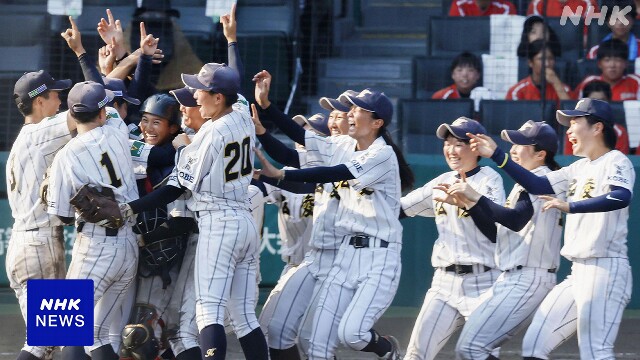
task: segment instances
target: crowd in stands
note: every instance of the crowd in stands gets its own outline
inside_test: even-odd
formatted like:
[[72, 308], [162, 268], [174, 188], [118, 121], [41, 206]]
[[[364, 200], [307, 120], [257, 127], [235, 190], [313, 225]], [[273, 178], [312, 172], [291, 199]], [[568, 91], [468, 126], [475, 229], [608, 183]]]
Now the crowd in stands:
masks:
[[[640, 75], [629, 72], [639, 54], [638, 49], [640, 40], [632, 33], [634, 22], [638, 17], [637, 6], [635, 0], [613, 0], [602, 4], [602, 9], [595, 0], [549, 0], [545, 2], [538, 0], [531, 0], [526, 12], [528, 16], [524, 22], [520, 42], [517, 48], [517, 57], [525, 59], [530, 73], [508, 89], [505, 100], [539, 100], [544, 99], [558, 104], [563, 100], [576, 100], [587, 97], [615, 102], [630, 100], [640, 100]], [[553, 28], [548, 25], [543, 17], [561, 17], [566, 6], [575, 14], [581, 14], [585, 18], [601, 12], [610, 31], [597, 45], [584, 48], [585, 59], [596, 61], [599, 75], [586, 75], [572, 90], [555, 68], [556, 62], [562, 55], [561, 41]], [[484, 97], [488, 89], [481, 87], [482, 83], [483, 64], [480, 57], [470, 52], [463, 52], [452, 60], [450, 71], [453, 84], [434, 93], [431, 99], [454, 99], [469, 98], [477, 100], [473, 93], [480, 87]], [[516, 14], [516, 7], [509, 0], [454, 0], [449, 11], [449, 16], [486, 16], [500, 14]], [[618, 136], [617, 149], [628, 155], [639, 144], [629, 144], [628, 133], [624, 126], [617, 124], [616, 129]], [[614, 5], [624, 14], [625, 22], [621, 16], [615, 16]], [[571, 146], [564, 146], [564, 154], [571, 154]], [[585, 24], [585, 45], [588, 28]], [[543, 10], [543, 3], [548, 5]]]

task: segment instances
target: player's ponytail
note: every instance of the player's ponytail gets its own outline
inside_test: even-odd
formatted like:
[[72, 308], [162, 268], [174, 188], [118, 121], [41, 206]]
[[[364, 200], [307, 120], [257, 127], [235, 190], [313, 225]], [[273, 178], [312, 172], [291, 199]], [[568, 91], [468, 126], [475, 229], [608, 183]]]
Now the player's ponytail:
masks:
[[554, 171], [559, 169], [562, 167], [556, 162], [555, 157], [555, 153], [551, 151], [546, 150], [537, 145], [538, 144], [534, 145], [534, 151], [538, 152], [539, 151], [545, 150], [546, 156], [545, 154], [544, 162], [545, 166], [547, 166], [550, 170]]
[[406, 161], [404, 156], [401, 150], [393, 141], [390, 134], [386, 128], [386, 126], [380, 129], [382, 137], [389, 146], [391, 146], [395, 153], [396, 154], [399, 166], [399, 171], [401, 182], [401, 187], [402, 191], [407, 191], [413, 189], [415, 178], [414, 174], [409, 165]]

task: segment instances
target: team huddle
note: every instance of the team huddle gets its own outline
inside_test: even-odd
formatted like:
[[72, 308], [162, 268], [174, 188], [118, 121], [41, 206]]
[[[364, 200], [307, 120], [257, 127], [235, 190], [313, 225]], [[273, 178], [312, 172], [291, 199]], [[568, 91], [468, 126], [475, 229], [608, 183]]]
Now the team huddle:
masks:
[[[450, 170], [414, 190], [414, 174], [388, 132], [394, 109], [389, 97], [374, 89], [348, 90], [336, 97], [323, 97], [318, 102], [330, 115], [289, 117], [268, 100], [272, 76], [265, 70], [253, 76], [256, 103], [249, 106], [242, 93], [243, 70], [235, 36], [235, 5], [221, 20], [228, 43], [229, 64], [207, 63], [198, 74], [181, 74], [184, 87], [165, 94], [149, 92], [146, 73], [158, 57], [157, 40], [141, 26], [140, 49], [133, 53], [132, 79], [125, 81], [100, 72], [84, 50], [75, 24], [61, 35], [78, 57], [86, 81], [72, 85], [70, 80], [54, 80], [45, 70], [27, 73], [16, 82], [13, 96], [25, 122], [7, 160], [7, 193], [15, 221], [7, 254], [7, 273], [26, 320], [27, 279], [92, 279], [94, 283], [94, 345], [62, 348], [62, 359], [225, 359], [228, 333], [236, 333], [246, 359], [335, 359], [337, 346], [374, 354], [382, 359], [434, 359], [456, 330], [463, 327], [455, 349], [458, 359], [499, 359], [501, 345], [521, 331], [525, 331], [522, 352], [524, 359], [548, 359], [554, 349], [577, 332], [581, 359], [614, 359], [613, 347], [624, 309], [630, 299], [632, 283], [626, 245], [629, 210], [635, 178], [633, 163], [615, 148], [616, 137], [611, 109], [605, 101], [582, 98], [573, 110], [557, 110], [557, 121], [565, 127], [574, 154], [582, 158], [563, 169], [553, 160], [561, 140], [550, 123], [529, 120], [518, 129], [504, 129], [500, 137], [513, 145], [507, 153], [500, 148], [478, 121], [462, 117], [438, 126], [436, 136], [443, 140], [443, 156]], [[401, 277], [402, 217], [434, 217], [438, 232], [431, 259], [435, 272], [406, 349], [392, 335], [381, 335], [373, 328], [393, 301]], [[264, 203], [277, 204], [284, 271], [257, 317], [260, 237]], [[110, 51], [116, 54], [118, 25], [109, 14], [97, 27]], [[65, 268], [62, 226], [74, 224], [77, 231], [69, 267]], [[517, 183], [507, 196], [500, 176], [491, 166], [478, 166], [480, 157], [490, 158]], [[25, 344], [17, 359], [45, 359], [52, 349]], [[572, 262], [571, 275], [556, 285], [560, 254]], [[261, 122], [274, 125], [297, 144], [294, 149], [276, 139]], [[129, 105], [140, 106], [140, 121], [127, 121]], [[68, 89], [67, 110], [57, 113], [61, 103], [58, 93]], [[257, 142], [271, 158], [286, 167], [278, 169], [256, 147]], [[254, 155], [261, 163], [261, 169], [254, 169]]]

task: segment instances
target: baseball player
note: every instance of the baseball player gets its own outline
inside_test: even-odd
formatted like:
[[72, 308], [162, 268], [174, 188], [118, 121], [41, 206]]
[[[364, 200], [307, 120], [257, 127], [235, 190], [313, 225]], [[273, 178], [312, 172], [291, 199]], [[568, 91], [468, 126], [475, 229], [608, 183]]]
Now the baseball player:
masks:
[[[300, 339], [303, 352], [307, 354], [308, 344], [310, 337], [315, 306], [311, 305], [317, 302], [320, 287], [330, 270], [341, 242], [342, 238], [335, 233], [335, 224], [339, 199], [334, 191], [334, 183], [327, 183], [316, 187], [314, 198], [313, 225], [310, 243], [311, 250], [307, 252], [303, 261], [289, 277], [280, 282], [282, 286], [278, 298], [272, 296], [263, 308], [262, 323], [268, 335], [269, 349], [271, 359], [300, 359], [300, 354], [295, 340]], [[260, 117], [273, 121], [277, 125], [287, 118], [272, 105], [268, 98], [271, 76], [268, 72], [263, 71], [254, 77], [256, 84], [256, 100], [260, 108]], [[258, 137], [267, 152], [276, 160], [288, 166], [303, 168], [314, 164], [315, 160], [307, 157], [307, 151], [285, 155], [271, 147], [266, 133]], [[336, 124], [343, 121], [329, 115], [328, 126], [332, 133], [348, 130]], [[348, 106], [335, 99], [331, 99], [330, 103], [337, 109], [348, 111]], [[307, 327], [301, 327], [305, 318], [309, 319]], [[306, 336], [300, 332], [307, 328]], [[288, 133], [284, 124], [281, 129]]]
[[238, 72], [223, 64], [208, 63], [195, 75], [182, 74], [184, 84], [197, 90], [194, 95], [204, 118], [212, 118], [200, 128], [190, 144], [180, 149], [177, 156], [177, 178], [168, 180], [173, 186], [167, 186], [139, 201], [124, 205], [123, 210], [126, 215], [153, 208], [155, 204], [172, 202], [186, 190], [190, 190], [189, 209], [195, 211], [201, 236], [197, 246], [195, 267], [196, 313], [202, 356], [217, 359], [226, 356], [226, 337], [224, 327], [225, 310], [229, 311], [236, 332], [246, 357], [253, 359], [268, 359], [268, 353], [265, 339], [255, 316], [255, 291], [244, 291], [256, 288], [258, 230], [248, 208], [247, 191], [253, 171], [252, 160], [255, 131], [249, 115], [232, 107], [236, 102], [240, 84]]
[[[128, 202], [138, 197], [128, 142], [128, 129], [114, 110], [108, 118], [105, 107], [114, 95], [96, 82], [83, 82], [75, 85], [71, 90], [68, 97], [69, 116], [77, 123], [78, 135], [59, 151], [52, 164], [48, 195], [48, 213], [63, 218], [67, 223], [73, 219], [75, 212], [69, 201], [82, 185], [86, 184], [101, 189], [111, 189], [117, 202]], [[112, 229], [86, 222], [82, 217], [76, 220], [78, 234], [74, 245], [71, 262], [67, 275], [68, 279], [92, 279], [94, 283], [94, 343], [89, 349], [93, 359], [104, 359], [117, 357], [109, 341], [109, 328], [114, 315], [135, 276], [138, 257], [138, 247], [135, 236], [130, 226], [125, 226], [119, 229]], [[62, 354], [64, 359], [84, 358], [85, 349], [81, 347], [64, 347]]]
[[[503, 271], [491, 289], [492, 296], [484, 302], [468, 317], [456, 346], [457, 357], [461, 359], [498, 359], [490, 353], [525, 327], [544, 298], [555, 285], [555, 272], [559, 265], [560, 240], [562, 231], [561, 212], [555, 208], [542, 212], [543, 199], [529, 194], [517, 183], [507, 198], [506, 208], [491, 202], [465, 183], [457, 183], [448, 188], [448, 193], [454, 196], [460, 195], [473, 204], [466, 208], [478, 227], [495, 222], [499, 223], [497, 229], [492, 229], [496, 243], [496, 266]], [[544, 122], [527, 121], [519, 130], [503, 130], [501, 135], [504, 140], [512, 143], [510, 154], [515, 162], [536, 174], [543, 175], [560, 168], [553, 158], [558, 148], [558, 138], [554, 129]]]
[[567, 214], [564, 241], [560, 254], [572, 261], [571, 274], [548, 294], [536, 312], [523, 340], [523, 356], [527, 359], [547, 359], [553, 349], [577, 332], [581, 359], [615, 359], [613, 348], [624, 308], [629, 301], [632, 286], [631, 271], [628, 260], [626, 243], [629, 208], [636, 174], [629, 159], [614, 148], [616, 139], [611, 108], [607, 102], [588, 98], [579, 100], [574, 110], [558, 110], [556, 116], [559, 123], [569, 128], [567, 132], [574, 154], [583, 158], [564, 168], [538, 176], [524, 169], [511, 160], [509, 154], [502, 152], [488, 136], [473, 136], [473, 147], [481, 156], [490, 157], [531, 194], [559, 194], [566, 192], [567, 201], [551, 196], [540, 196], [545, 202], [543, 210], [557, 209]]
[[474, 222], [464, 206], [451, 205], [444, 201], [447, 197], [443, 184], [454, 184], [464, 177], [470, 186], [493, 202], [503, 205], [505, 196], [500, 175], [490, 168], [478, 166], [478, 156], [471, 151], [467, 132], [485, 133], [484, 127], [475, 120], [462, 117], [449, 124], [443, 124], [438, 127], [436, 135], [444, 140], [443, 151], [446, 162], [452, 171], [440, 175], [402, 198], [402, 209], [405, 215], [412, 216], [435, 217], [439, 235], [434, 244], [431, 261], [435, 271], [431, 287], [427, 292], [425, 299], [413, 329], [405, 359], [433, 359], [453, 333], [480, 304], [491, 295], [489, 290], [499, 274], [494, 261], [495, 245]]
[[[399, 345], [392, 336], [379, 336], [372, 327], [390, 304], [395, 294], [399, 279], [401, 238], [402, 228], [398, 220], [400, 205], [401, 183], [404, 188], [412, 186], [413, 176], [400, 153], [396, 152], [386, 130], [392, 116], [393, 108], [389, 99], [382, 93], [367, 88], [356, 96], [344, 96], [354, 106], [349, 113], [349, 136], [320, 137], [293, 124], [291, 134], [296, 142], [304, 144], [310, 154], [324, 162], [325, 166], [315, 167], [299, 170], [276, 170], [270, 164], [263, 162], [268, 175], [283, 180], [327, 183], [341, 182], [336, 191], [340, 199], [337, 212], [336, 232], [343, 237], [336, 259], [320, 294], [313, 325], [309, 359], [332, 359], [339, 340], [352, 349], [367, 352], [372, 352], [385, 359], [399, 359]], [[377, 221], [377, 212], [385, 221]]]
[[[45, 179], [45, 175], [52, 162], [55, 155], [71, 138], [71, 132], [76, 130], [76, 125], [66, 112], [56, 115], [61, 103], [58, 92], [70, 88], [71, 80], [54, 80], [46, 71], [25, 73], [16, 83], [14, 89], [14, 99], [19, 110], [24, 117], [24, 123], [11, 149], [6, 166], [7, 195], [14, 222], [8, 247], [5, 266], [10, 285], [17, 297], [22, 315], [26, 325], [27, 283], [28, 279], [64, 278], [65, 274], [64, 241], [62, 223], [57, 217], [46, 214], [46, 204], [41, 199], [41, 188]], [[45, 348], [28, 346], [26, 342], [17, 359], [27, 359], [42, 358], [45, 354]]]

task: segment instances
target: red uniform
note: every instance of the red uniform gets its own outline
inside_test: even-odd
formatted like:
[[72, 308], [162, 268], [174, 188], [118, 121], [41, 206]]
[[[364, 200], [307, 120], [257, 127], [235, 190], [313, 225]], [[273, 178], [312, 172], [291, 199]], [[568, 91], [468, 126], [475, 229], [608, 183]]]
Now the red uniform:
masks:
[[461, 97], [459, 93], [455, 84], [453, 84], [445, 88], [439, 90], [432, 95], [432, 99], [460, 99]]
[[449, 16], [487, 16], [497, 14], [516, 14], [516, 8], [510, 1], [504, 0], [493, 0], [483, 12], [478, 6], [474, 0], [454, 0], [449, 11]]
[[[640, 77], [634, 74], [624, 75], [616, 84], [611, 86], [612, 96], [611, 100], [615, 101], [636, 100], [640, 99]], [[582, 91], [586, 84], [597, 79], [603, 81], [602, 76], [594, 76], [587, 76], [576, 88], [574, 97], [579, 99], [583, 97]]]
[[[629, 139], [628, 133], [625, 127], [619, 124], [614, 124], [614, 129], [617, 136], [617, 140], [615, 149], [618, 150], [624, 154], [629, 154], [630, 150]], [[564, 144], [564, 155], [573, 155], [572, 148], [572, 144], [568, 140], [568, 136], [565, 136]], [[640, 148], [639, 146], [636, 152], [637, 155]]]
[[[578, 7], [582, 7], [581, 15], [583, 18], [594, 12], [599, 12], [599, 8], [595, 0], [568, 0], [564, 3], [558, 0], [546, 0], [547, 5], [546, 16], [551, 17], [561, 17], [565, 6], [568, 6], [574, 14], [578, 14]], [[530, 2], [527, 12], [527, 15], [543, 15], [543, 0], [534, 0]]]
[[[520, 81], [509, 89], [506, 95], [506, 100], [541, 100], [541, 94], [539, 89], [533, 82], [530, 75]], [[545, 96], [547, 100], [559, 100], [557, 93], [551, 84], [547, 82], [546, 87], [546, 94]], [[563, 84], [565, 91], [570, 95], [570, 88], [565, 84]]]

